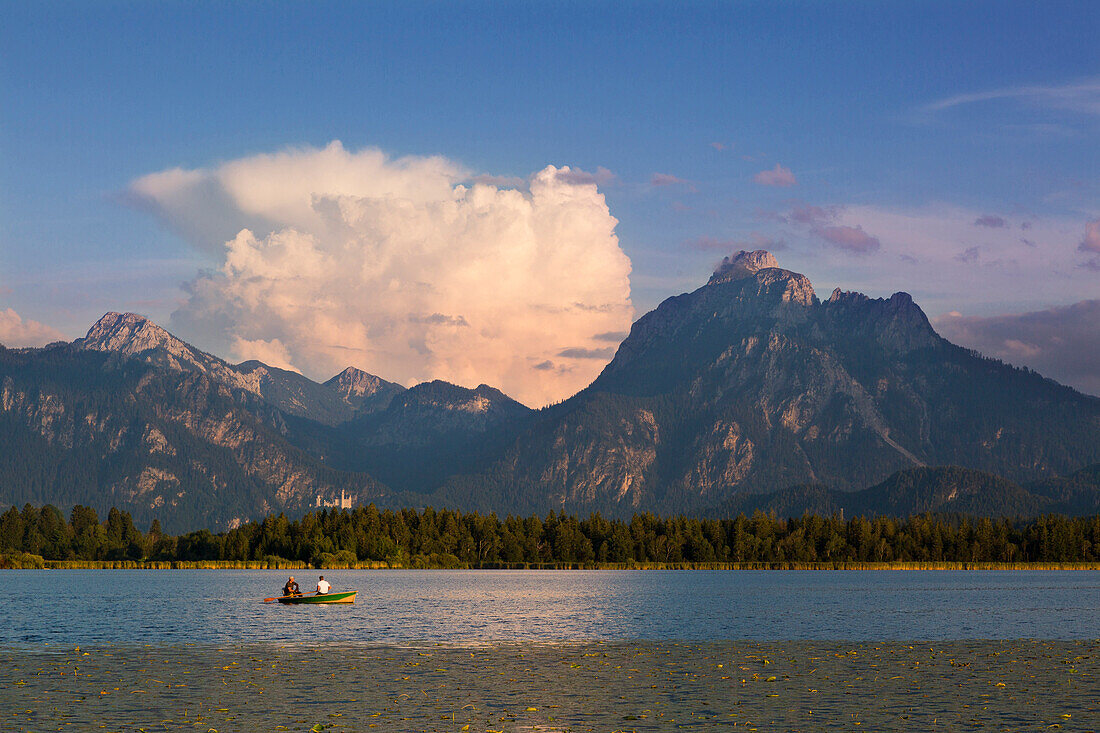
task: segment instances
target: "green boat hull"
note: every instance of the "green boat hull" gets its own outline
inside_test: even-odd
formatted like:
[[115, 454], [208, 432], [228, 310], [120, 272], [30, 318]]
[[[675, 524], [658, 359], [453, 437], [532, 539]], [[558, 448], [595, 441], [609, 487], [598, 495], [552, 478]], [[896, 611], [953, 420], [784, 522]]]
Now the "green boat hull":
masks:
[[290, 604], [321, 604], [344, 603], [354, 603], [355, 598], [357, 591], [346, 591], [342, 592], [331, 592], [326, 594], [312, 595], [290, 596], [280, 597], [276, 599], [279, 603]]

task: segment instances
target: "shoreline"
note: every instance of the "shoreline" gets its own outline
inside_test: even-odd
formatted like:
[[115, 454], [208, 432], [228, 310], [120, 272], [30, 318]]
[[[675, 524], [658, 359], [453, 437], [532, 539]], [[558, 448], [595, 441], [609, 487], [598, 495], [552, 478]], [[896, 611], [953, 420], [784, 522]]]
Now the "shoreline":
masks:
[[865, 571], [870, 570], [917, 571], [1008, 570], [1100, 571], [1100, 562], [1033, 562], [1025, 563], [1003, 562], [874, 562], [852, 561], [820, 562], [728, 562], [544, 563], [493, 563], [446, 565], [430, 562], [428, 558], [415, 558], [410, 562], [367, 561], [352, 563], [311, 564], [307, 562], [274, 558], [252, 561], [202, 560], [198, 561], [66, 560], [45, 560], [39, 556], [20, 556], [0, 555], [0, 569], [39, 569], [56, 570], [79, 569], [170, 570], [180, 569], [223, 570], [516, 570], [628, 570], [838, 570]]

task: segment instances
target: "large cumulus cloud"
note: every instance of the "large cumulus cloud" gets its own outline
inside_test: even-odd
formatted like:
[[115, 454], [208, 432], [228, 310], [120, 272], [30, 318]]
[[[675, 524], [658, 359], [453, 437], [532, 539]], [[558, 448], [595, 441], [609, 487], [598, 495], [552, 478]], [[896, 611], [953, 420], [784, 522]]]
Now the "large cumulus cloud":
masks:
[[528, 404], [543, 404], [568, 396], [591, 381], [607, 360], [576, 355], [607, 351], [601, 334], [628, 330], [633, 315], [629, 285], [630, 264], [614, 233], [616, 222], [591, 177], [580, 176], [575, 169], [547, 167], [518, 188], [504, 188], [473, 178], [453, 162], [440, 157], [391, 159], [376, 149], [350, 152], [336, 142], [323, 149], [301, 149], [231, 161], [212, 169], [164, 171], [133, 182], [130, 197], [204, 250], [218, 255], [219, 267], [199, 275], [189, 286], [190, 298], [172, 317], [172, 328], [208, 348], [239, 359], [258, 358], [323, 379], [350, 364], [404, 384], [436, 378], [467, 385], [489, 382]]

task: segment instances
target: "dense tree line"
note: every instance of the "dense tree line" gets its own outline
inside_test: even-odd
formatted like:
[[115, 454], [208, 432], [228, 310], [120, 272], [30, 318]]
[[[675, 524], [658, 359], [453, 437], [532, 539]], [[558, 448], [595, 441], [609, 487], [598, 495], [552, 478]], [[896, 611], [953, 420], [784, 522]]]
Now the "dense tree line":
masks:
[[1073, 518], [1052, 514], [1021, 524], [1000, 520], [922, 515], [907, 519], [822, 516], [782, 519], [759, 512], [728, 519], [699, 519], [638, 514], [629, 520], [609, 520], [596, 513], [585, 519], [563, 514], [507, 518], [431, 508], [381, 511], [372, 505], [351, 510], [323, 510], [293, 521], [279, 513], [216, 535], [205, 529], [177, 536], [164, 535], [155, 519], [147, 533], [139, 532], [128, 513], [112, 508], [102, 523], [93, 509], [77, 505], [67, 518], [54, 506], [26, 506], [20, 511], [13, 507], [0, 516], [0, 552], [27, 552], [51, 560], [215, 560], [248, 561], [274, 557], [313, 563], [382, 561], [400, 565], [485, 566], [521, 564], [808, 562], [1100, 562], [1100, 516]]

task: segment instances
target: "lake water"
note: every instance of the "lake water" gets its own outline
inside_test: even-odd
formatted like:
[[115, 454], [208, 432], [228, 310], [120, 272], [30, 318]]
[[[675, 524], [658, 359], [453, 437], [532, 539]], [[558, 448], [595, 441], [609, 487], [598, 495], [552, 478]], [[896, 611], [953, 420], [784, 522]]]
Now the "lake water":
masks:
[[[359, 590], [355, 605], [289, 606], [261, 603], [262, 598], [278, 595], [287, 571], [167, 571], [0, 571], [8, 596], [0, 608], [0, 647], [39, 647], [43, 645], [286, 642], [378, 645], [417, 642], [467, 643], [513, 641], [670, 640], [831, 640], [1100, 639], [1100, 571], [327, 571], [334, 588]], [[295, 572], [304, 590], [316, 583], [317, 570]]]

